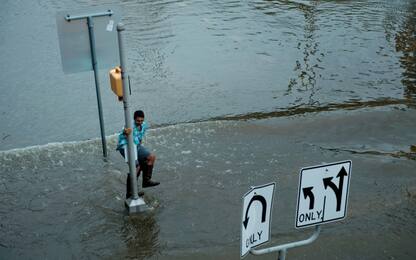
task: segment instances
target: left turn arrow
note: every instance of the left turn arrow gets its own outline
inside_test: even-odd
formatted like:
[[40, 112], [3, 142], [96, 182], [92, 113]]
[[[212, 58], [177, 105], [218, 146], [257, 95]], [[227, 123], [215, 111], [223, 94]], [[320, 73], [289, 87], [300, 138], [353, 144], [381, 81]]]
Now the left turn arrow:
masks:
[[303, 188], [303, 192], [305, 200], [308, 196], [310, 201], [309, 204], [309, 208], [310, 210], [314, 208], [314, 204], [315, 200], [314, 195], [312, 191], [313, 187], [305, 187], [307, 188]]

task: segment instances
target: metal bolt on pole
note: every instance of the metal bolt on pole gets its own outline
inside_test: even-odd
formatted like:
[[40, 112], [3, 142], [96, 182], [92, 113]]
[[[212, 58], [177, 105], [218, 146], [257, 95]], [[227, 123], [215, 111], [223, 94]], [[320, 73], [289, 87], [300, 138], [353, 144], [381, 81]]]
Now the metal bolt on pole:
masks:
[[[128, 209], [129, 213], [133, 213], [142, 212], [150, 209], [145, 203], [143, 199], [138, 196], [138, 191], [136, 175], [136, 171], [134, 153], [133, 133], [128, 135], [128, 155], [129, 175], [131, 187], [131, 191], [133, 192], [133, 198], [126, 199], [125, 203]], [[126, 61], [124, 49], [124, 44], [123, 40], [122, 33], [125, 29], [123, 24], [119, 23], [117, 26], [117, 30], [119, 46], [120, 62], [122, 82], [123, 92], [123, 100], [124, 110], [125, 124], [126, 128], [132, 128], [132, 121], [130, 112], [129, 99], [130, 94], [128, 90], [128, 71], [126, 65]]]
[[257, 249], [252, 249], [251, 248], [250, 253], [254, 255], [261, 255], [278, 251], [279, 253], [278, 260], [285, 260], [287, 251], [288, 249], [297, 247], [310, 244], [315, 241], [318, 237], [321, 229], [319, 225], [317, 225], [313, 234], [307, 239], [284, 244], [268, 248], [256, 250]]

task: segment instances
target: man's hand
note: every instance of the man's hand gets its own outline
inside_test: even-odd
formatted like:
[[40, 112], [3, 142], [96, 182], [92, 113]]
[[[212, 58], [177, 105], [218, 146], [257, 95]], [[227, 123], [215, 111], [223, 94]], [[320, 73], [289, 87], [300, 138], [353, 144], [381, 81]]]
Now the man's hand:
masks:
[[131, 134], [132, 130], [131, 128], [124, 128], [124, 132], [123, 130], [124, 135], [128, 136], [129, 135]]

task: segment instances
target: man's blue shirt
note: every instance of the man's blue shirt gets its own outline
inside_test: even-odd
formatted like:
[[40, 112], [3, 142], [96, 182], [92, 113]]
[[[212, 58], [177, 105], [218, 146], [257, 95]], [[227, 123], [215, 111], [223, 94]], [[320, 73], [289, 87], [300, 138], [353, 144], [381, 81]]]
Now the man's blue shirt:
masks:
[[[144, 121], [141, 126], [141, 130], [139, 130], [139, 129], [133, 121], [134, 128], [133, 126], [133, 138], [134, 144], [138, 145], [141, 144], [142, 141], [145, 135], [145, 133], [148, 127], [148, 124]], [[119, 150], [123, 149], [123, 145], [127, 145], [128, 141], [126, 136], [124, 133], [124, 129], [119, 133], [118, 140], [117, 150]]]

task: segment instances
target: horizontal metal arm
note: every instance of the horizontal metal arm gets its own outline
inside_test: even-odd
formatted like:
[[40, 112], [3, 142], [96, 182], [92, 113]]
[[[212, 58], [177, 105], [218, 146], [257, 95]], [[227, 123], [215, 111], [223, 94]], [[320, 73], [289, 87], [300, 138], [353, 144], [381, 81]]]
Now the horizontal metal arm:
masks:
[[289, 243], [268, 248], [256, 250], [257, 249], [252, 249], [251, 248], [250, 253], [254, 255], [260, 255], [278, 251], [282, 250], [286, 250], [292, 248], [301, 246], [309, 244], [315, 241], [318, 237], [320, 233], [320, 227], [321, 226], [317, 225], [313, 234], [307, 239], [299, 241]]
[[90, 17], [110, 16], [114, 13], [112, 10], [111, 10], [109, 10], [105, 12], [91, 13], [93, 14], [80, 15], [76, 15], [72, 16], [68, 14], [65, 18], [68, 22], [72, 20], [84, 19]]

